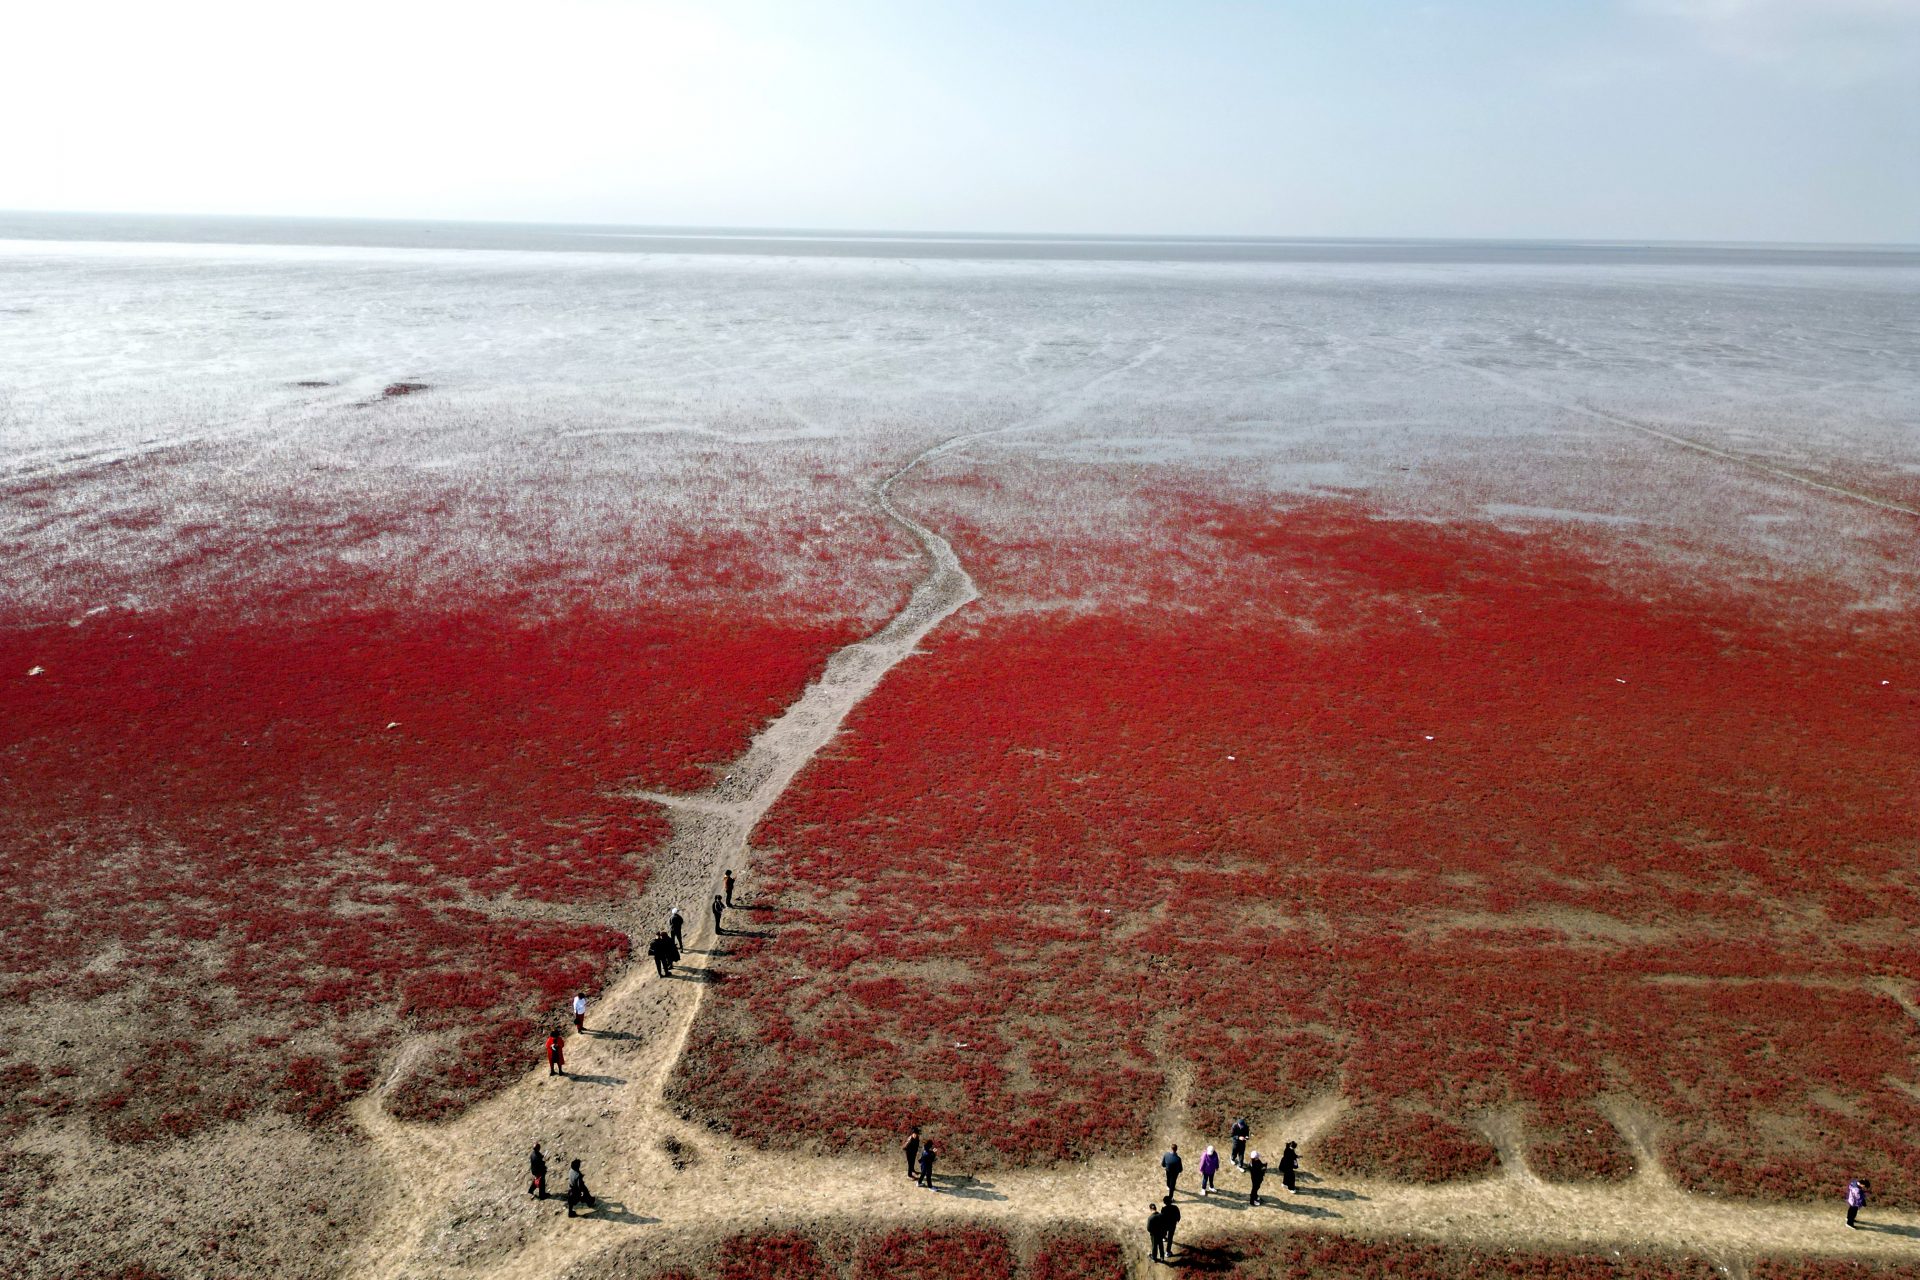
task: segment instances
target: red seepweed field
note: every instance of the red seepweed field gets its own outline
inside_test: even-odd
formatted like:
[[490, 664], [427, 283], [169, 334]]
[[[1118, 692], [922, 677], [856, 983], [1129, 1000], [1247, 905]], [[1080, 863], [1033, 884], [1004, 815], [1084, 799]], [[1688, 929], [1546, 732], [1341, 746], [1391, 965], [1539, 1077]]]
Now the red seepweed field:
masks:
[[[842, 611], [832, 593], [789, 605], [770, 566], [745, 557], [754, 540], [735, 530], [610, 529], [633, 545], [587, 537], [568, 543], [474, 493], [402, 494], [330, 507], [325, 496], [270, 489], [239, 504], [176, 459], [105, 488], [97, 477], [15, 487], [8, 504], [42, 519], [41, 576], [0, 611], [0, 817], [12, 836], [0, 879], [0, 1001], [12, 1030], [0, 1060], [0, 1122], [12, 1134], [39, 1120], [76, 1119], [116, 1143], [182, 1138], [238, 1118], [277, 1111], [324, 1129], [384, 1071], [399, 1077], [385, 1104], [406, 1119], [445, 1117], [528, 1070], [548, 1022], [575, 989], [596, 990], [631, 950], [620, 911], [646, 883], [650, 855], [668, 829], [657, 807], [624, 791], [703, 788], [867, 621]], [[493, 530], [495, 558], [459, 580], [447, 563], [476, 528]], [[875, 521], [865, 551], [885, 543]]]
[[1196, 1140], [1219, 1140], [1234, 1113], [1263, 1119], [1327, 1096], [1343, 1104], [1308, 1163], [1337, 1172], [1437, 1182], [1491, 1171], [1499, 1136], [1543, 1178], [1622, 1179], [1644, 1140], [1684, 1187], [1723, 1194], [1796, 1199], [1832, 1196], [1841, 1160], [1899, 1189], [1919, 1185], [1919, 1029], [1894, 997], [1920, 976], [1909, 786], [1920, 764], [1913, 675], [1920, 631], [1895, 619], [1823, 614], [1808, 583], [1731, 591], [1572, 534], [1524, 536], [1477, 523], [1392, 519], [1355, 501], [1227, 501], [1170, 490], [1153, 497], [1160, 523], [1109, 542], [1047, 548], [979, 522], [955, 542], [986, 593], [854, 713], [842, 738], [796, 783], [760, 829], [761, 875], [782, 916], [738, 981], [713, 993], [673, 1087], [680, 1105], [758, 1144], [857, 1149], [922, 1120], [974, 1160], [1027, 1162], [1147, 1148], [1166, 1097], [1184, 1092]]

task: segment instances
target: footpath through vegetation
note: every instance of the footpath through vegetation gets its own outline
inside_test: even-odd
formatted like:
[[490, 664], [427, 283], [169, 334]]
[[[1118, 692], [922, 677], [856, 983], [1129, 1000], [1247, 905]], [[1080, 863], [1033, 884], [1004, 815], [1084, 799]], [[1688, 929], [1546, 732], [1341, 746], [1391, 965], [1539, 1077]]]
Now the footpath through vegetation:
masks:
[[[765, 729], [719, 783], [697, 794], [636, 793], [633, 799], [663, 805], [674, 831], [635, 913], [634, 933], [651, 937], [677, 905], [689, 922], [683, 958], [671, 978], [640, 964], [590, 1004], [584, 1031], [567, 1038], [565, 1076], [539, 1071], [445, 1125], [399, 1121], [385, 1104], [422, 1055], [405, 1051], [385, 1085], [354, 1104], [354, 1117], [374, 1143], [384, 1207], [349, 1266], [356, 1277], [561, 1275], [602, 1262], [640, 1276], [686, 1241], [708, 1250], [733, 1237], [835, 1221], [876, 1228], [970, 1224], [1032, 1231], [1089, 1228], [1114, 1235], [1134, 1269], [1146, 1270], [1145, 1206], [1163, 1192], [1158, 1155], [1172, 1141], [1194, 1153], [1227, 1135], [1192, 1131], [1177, 1081], [1155, 1118], [1155, 1149], [1059, 1167], [985, 1173], [938, 1164], [930, 1190], [912, 1185], [891, 1148], [862, 1158], [805, 1156], [758, 1150], [686, 1122], [667, 1103], [665, 1089], [708, 987], [729, 981], [733, 941], [778, 930], [782, 904], [756, 897], [748, 840], [762, 817], [860, 702], [942, 622], [978, 596], [974, 583], [945, 539], [895, 506], [892, 487], [929, 460], [979, 437], [966, 435], [927, 449], [877, 487], [875, 503], [915, 538], [930, 568], [902, 611], [878, 632], [837, 652], [815, 684]], [[1226, 1166], [1216, 1194], [1203, 1198], [1183, 1189], [1181, 1237], [1251, 1237], [1298, 1230], [1362, 1237], [1396, 1237], [1502, 1249], [1583, 1248], [1704, 1256], [1735, 1275], [1769, 1255], [1828, 1255], [1920, 1259], [1920, 1217], [1868, 1210], [1857, 1233], [1845, 1229], [1840, 1206], [1728, 1202], [1679, 1190], [1663, 1172], [1642, 1118], [1625, 1111], [1612, 1118], [1634, 1146], [1635, 1175], [1617, 1184], [1549, 1184], [1528, 1168], [1513, 1128], [1491, 1115], [1486, 1130], [1502, 1161], [1496, 1177], [1439, 1186], [1315, 1176], [1309, 1159], [1296, 1196], [1269, 1180], [1261, 1205], [1249, 1205], [1245, 1176]], [[580, 1159], [599, 1204], [577, 1219], [525, 1193], [526, 1154], [537, 1140], [556, 1171]], [[1255, 1116], [1253, 1145], [1275, 1158], [1286, 1139], [1307, 1147], [1341, 1118], [1342, 1104], [1330, 1096], [1283, 1114]], [[729, 869], [741, 877], [735, 907], [715, 925], [705, 909]]]

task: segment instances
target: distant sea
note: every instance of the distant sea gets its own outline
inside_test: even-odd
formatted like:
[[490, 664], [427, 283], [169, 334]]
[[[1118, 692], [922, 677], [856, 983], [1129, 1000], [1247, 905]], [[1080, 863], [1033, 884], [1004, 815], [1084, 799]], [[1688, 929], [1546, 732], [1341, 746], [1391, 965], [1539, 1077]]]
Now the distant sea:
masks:
[[836, 257], [1111, 261], [1598, 265], [1920, 267], [1920, 246], [1611, 241], [1285, 238], [944, 233], [564, 224], [23, 212], [0, 211], [0, 240], [319, 246], [585, 252], [625, 254], [676, 253]]

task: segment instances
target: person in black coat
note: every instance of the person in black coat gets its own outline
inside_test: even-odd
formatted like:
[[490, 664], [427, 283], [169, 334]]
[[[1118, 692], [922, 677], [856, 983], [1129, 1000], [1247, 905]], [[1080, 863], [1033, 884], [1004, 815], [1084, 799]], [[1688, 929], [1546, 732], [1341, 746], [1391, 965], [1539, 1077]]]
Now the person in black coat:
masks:
[[581, 1167], [581, 1161], [577, 1158], [571, 1161], [566, 1194], [566, 1208], [567, 1216], [576, 1217], [576, 1206], [583, 1203], [590, 1208], [597, 1208], [597, 1202], [588, 1189]]
[[1260, 1189], [1267, 1167], [1259, 1152], [1254, 1151], [1248, 1159], [1246, 1167], [1250, 1180], [1249, 1205], [1260, 1205]]
[[1235, 1119], [1230, 1130], [1230, 1161], [1237, 1168], [1245, 1169], [1244, 1159], [1246, 1152], [1246, 1145], [1250, 1135], [1250, 1124], [1244, 1116]]
[[1296, 1179], [1299, 1161], [1296, 1141], [1287, 1141], [1278, 1165], [1284, 1188], [1291, 1194], [1297, 1194]]
[[1161, 1163], [1165, 1176], [1168, 1195], [1170, 1199], [1175, 1194], [1177, 1181], [1183, 1169], [1183, 1162], [1178, 1153], [1177, 1143], [1171, 1145], [1169, 1151], [1162, 1156]]
[[1181, 1218], [1181, 1212], [1170, 1194], [1165, 1200], [1162, 1212], [1164, 1227], [1165, 1256], [1170, 1259], [1175, 1248], [1175, 1237], [1177, 1228]]
[[910, 1179], [915, 1177], [917, 1165], [917, 1159], [922, 1143], [920, 1126], [914, 1126], [903, 1145], [908, 1175]]
[[1164, 1210], [1158, 1205], [1150, 1205], [1150, 1213], [1146, 1223], [1151, 1245], [1151, 1260], [1156, 1262], [1166, 1260], [1166, 1226]]
[[542, 1200], [547, 1198], [546, 1180], [547, 1166], [540, 1144], [536, 1142], [532, 1149], [529, 1162], [531, 1178], [529, 1193]]
[[669, 958], [672, 946], [670, 939], [665, 932], [658, 932], [647, 947], [647, 953], [655, 962], [657, 976], [670, 976], [672, 962]]
[[726, 931], [722, 927], [722, 918], [726, 908], [726, 904], [721, 894], [715, 893], [710, 904], [716, 934], [722, 934]]
[[927, 1141], [921, 1146], [918, 1156], [918, 1185], [931, 1189], [933, 1188], [933, 1172], [936, 1156], [936, 1151], [933, 1143]]

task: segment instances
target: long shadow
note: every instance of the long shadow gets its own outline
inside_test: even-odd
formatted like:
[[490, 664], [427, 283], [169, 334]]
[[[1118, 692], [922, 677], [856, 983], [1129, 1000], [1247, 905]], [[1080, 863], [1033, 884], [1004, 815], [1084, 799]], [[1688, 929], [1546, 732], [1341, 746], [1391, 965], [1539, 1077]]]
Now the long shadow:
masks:
[[1200, 1246], [1176, 1244], [1176, 1254], [1169, 1265], [1202, 1273], [1230, 1273], [1245, 1257], [1244, 1252], [1229, 1246]]
[[627, 1082], [625, 1078], [607, 1075], [582, 1074], [570, 1072], [566, 1078], [583, 1083], [605, 1086], [615, 1086], [622, 1085]]
[[777, 936], [773, 930], [729, 928], [718, 930], [718, 936], [733, 938], [771, 939]]
[[937, 1175], [933, 1176], [934, 1190], [964, 1198], [994, 1201], [1005, 1201], [1007, 1197], [993, 1189], [994, 1184], [966, 1175]]
[[746, 903], [742, 902], [728, 909], [736, 911], [769, 912], [779, 909], [772, 903]]
[[725, 981], [725, 975], [709, 969], [676, 969], [669, 977], [676, 980], [691, 982], [704, 985], [716, 985]]
[[1343, 1216], [1334, 1210], [1317, 1205], [1303, 1204], [1288, 1200], [1263, 1196], [1261, 1204], [1253, 1207], [1265, 1210], [1272, 1210], [1298, 1216], [1316, 1219], [1336, 1219]]
[[576, 1210], [576, 1216], [584, 1218], [593, 1218], [630, 1225], [640, 1225], [658, 1223], [660, 1219], [646, 1216], [633, 1212], [622, 1202], [599, 1196], [597, 1207], [584, 1210]]
[[1859, 1221], [1857, 1225], [1861, 1230], [1870, 1231], [1910, 1238], [1920, 1239], [1920, 1228], [1906, 1226], [1888, 1223], [1879, 1223], [1864, 1221]]
[[[1352, 1201], [1363, 1201], [1371, 1198], [1350, 1189], [1325, 1187], [1302, 1187], [1298, 1194], [1308, 1196], [1345, 1202]], [[1284, 1189], [1280, 1194], [1285, 1194]]]
[[584, 1034], [593, 1038], [623, 1041], [637, 1041], [642, 1038], [638, 1034], [610, 1029], [603, 1029], [589, 1028], [584, 1030]]

